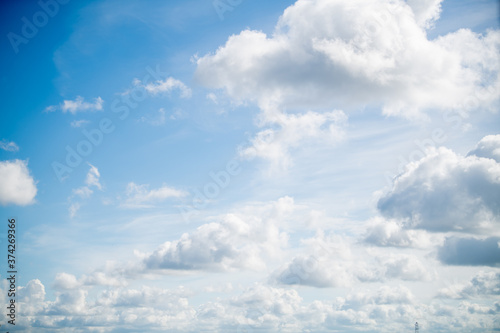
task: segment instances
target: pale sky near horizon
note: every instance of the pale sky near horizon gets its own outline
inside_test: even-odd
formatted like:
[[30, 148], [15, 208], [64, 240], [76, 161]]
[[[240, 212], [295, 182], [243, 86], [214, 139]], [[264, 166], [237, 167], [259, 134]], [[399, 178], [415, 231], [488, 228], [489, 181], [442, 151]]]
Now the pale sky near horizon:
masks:
[[[0, 331], [40, 332], [412, 332], [418, 320], [421, 332], [490, 332], [500, 330], [500, 52], [499, 3], [493, 0], [291, 0], [89, 1], [45, 0], [0, 3], [1, 36], [0, 193], [0, 278]], [[8, 324], [7, 219], [16, 218], [16, 326]]]

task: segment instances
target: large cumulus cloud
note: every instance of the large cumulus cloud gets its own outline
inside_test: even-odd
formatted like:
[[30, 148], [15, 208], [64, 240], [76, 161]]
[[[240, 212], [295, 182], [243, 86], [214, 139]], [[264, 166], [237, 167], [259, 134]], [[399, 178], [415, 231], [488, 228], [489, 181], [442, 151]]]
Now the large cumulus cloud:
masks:
[[414, 228], [432, 231], [455, 231], [476, 233], [485, 232], [493, 232], [498, 229], [500, 221], [500, 164], [495, 159], [496, 155], [487, 153], [487, 151], [495, 152], [490, 141], [495, 141], [487, 139], [489, 146], [488, 150], [479, 148], [481, 158], [471, 153], [466, 156], [461, 156], [446, 148], [432, 149], [428, 151], [426, 156], [419, 161], [408, 165], [407, 170], [395, 178], [392, 189], [381, 198], [378, 203], [379, 210], [385, 217], [398, 219], [403, 222], [407, 228]]
[[499, 65], [497, 58], [500, 41], [500, 31], [489, 31], [483, 36], [464, 29], [433, 40], [427, 38], [426, 29], [439, 17], [440, 1], [411, 2], [378, 0], [374, 1], [362, 0], [345, 1], [337, 0], [300, 0], [284, 11], [272, 36], [259, 31], [247, 30], [232, 36], [215, 53], [206, 55], [197, 60], [196, 79], [209, 88], [223, 89], [233, 98], [239, 100], [253, 100], [266, 110], [276, 105], [287, 108], [333, 107], [370, 104], [381, 105], [386, 114], [398, 114], [408, 117], [420, 116], [420, 111], [427, 108], [458, 109], [486, 107], [498, 99]]
[[278, 256], [282, 248], [287, 245], [288, 237], [287, 232], [281, 231], [279, 227], [285, 215], [294, 210], [293, 198], [284, 197], [260, 209], [249, 210], [244, 214], [227, 214], [219, 217], [219, 221], [204, 224], [190, 233], [184, 233], [180, 239], [164, 243], [151, 253], [143, 255], [143, 265], [146, 270], [229, 270], [238, 268], [261, 269], [265, 266], [265, 259]]

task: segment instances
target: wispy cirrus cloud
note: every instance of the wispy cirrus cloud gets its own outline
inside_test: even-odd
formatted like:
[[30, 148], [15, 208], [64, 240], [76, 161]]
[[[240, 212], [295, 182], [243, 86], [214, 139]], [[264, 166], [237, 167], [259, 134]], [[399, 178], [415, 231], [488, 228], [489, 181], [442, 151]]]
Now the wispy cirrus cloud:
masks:
[[84, 186], [72, 190], [72, 195], [67, 199], [70, 203], [69, 209], [69, 213], [71, 218], [75, 217], [82, 205], [84, 200], [89, 198], [93, 193], [93, 188], [98, 188], [96, 189], [102, 190], [102, 186], [100, 182], [100, 173], [97, 167], [93, 166], [92, 164], [88, 163], [90, 168], [87, 173]]
[[15, 142], [6, 140], [7, 139], [2, 139], [0, 142], [0, 149], [11, 152], [15, 152], [19, 151], [19, 147], [18, 146]]

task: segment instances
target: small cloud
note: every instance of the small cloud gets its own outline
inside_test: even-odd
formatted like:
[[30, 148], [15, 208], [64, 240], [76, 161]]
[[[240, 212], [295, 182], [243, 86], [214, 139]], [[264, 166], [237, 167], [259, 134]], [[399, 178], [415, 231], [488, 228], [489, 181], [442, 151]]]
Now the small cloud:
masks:
[[93, 111], [101, 111], [103, 107], [102, 107], [104, 102], [101, 97], [97, 97], [94, 101], [94, 103], [86, 102], [84, 100], [81, 96], [77, 96], [76, 100], [64, 100], [62, 106], [61, 104], [61, 109], [64, 113], [69, 112], [75, 115], [77, 112], [90, 110]]
[[134, 91], [148, 94], [153, 96], [170, 93], [175, 90], [179, 91], [181, 98], [190, 98], [192, 94], [192, 90], [182, 82], [172, 77], [169, 77], [164, 80], [158, 80], [154, 82], [146, 83], [145, 81], [144, 83], [139, 79], [135, 77], [132, 81], [132, 87], [119, 94], [125, 96], [130, 95]]
[[94, 166], [88, 163], [90, 167], [85, 180], [85, 186], [80, 187], [73, 190], [73, 195], [68, 198], [70, 203], [69, 212], [71, 218], [75, 217], [78, 211], [82, 205], [82, 201], [75, 201], [75, 197], [82, 199], [88, 199], [93, 193], [92, 187], [95, 187], [102, 191], [102, 186], [99, 181], [100, 175], [99, 170]]
[[70, 123], [71, 127], [76, 128], [82, 127], [91, 122], [87, 120], [75, 120]]
[[0, 149], [11, 152], [16, 152], [20, 149], [19, 148], [15, 142], [8, 141], [5, 139], [4, 139], [0, 141]]
[[104, 100], [100, 97], [95, 98], [93, 102], [86, 102], [82, 96], [78, 96], [73, 100], [65, 100], [59, 105], [52, 105], [45, 108], [43, 112], [53, 112], [59, 109], [64, 113], [68, 112], [74, 115], [79, 112], [92, 111], [102, 111], [103, 109]]
[[141, 117], [140, 121], [143, 122], [147, 123], [153, 126], [160, 126], [165, 124], [166, 120], [166, 113], [164, 109], [162, 108], [161, 107], [158, 111], [158, 117], [154, 118], [148, 117], [144, 117], [146, 116]]
[[154, 83], [150, 83], [145, 85], [144, 87], [146, 91], [153, 95], [156, 95], [162, 93], [168, 93], [175, 89], [179, 90], [182, 98], [189, 98], [192, 94], [191, 89], [187, 87], [184, 83], [176, 79], [170, 77], [162, 81], [160, 79]]
[[100, 174], [97, 168], [89, 163], [90, 169], [87, 175], [86, 180], [85, 182], [87, 186], [94, 186], [101, 190], [102, 188], [100, 183], [99, 182]]
[[188, 193], [184, 191], [175, 189], [164, 185], [162, 187], [155, 189], [149, 189], [149, 184], [138, 185], [131, 181], [127, 186], [126, 195], [127, 193], [127, 198], [123, 206], [129, 208], [142, 208], [149, 207], [154, 204], [165, 200], [169, 198], [178, 198], [186, 196]]
[[213, 103], [217, 105], [218, 103], [217, 96], [213, 93], [208, 93], [206, 96], [206, 98], [213, 102]]
[[169, 119], [173, 120], [177, 120], [186, 118], [187, 116], [187, 114], [183, 111], [181, 109], [177, 109], [170, 115]]
[[58, 108], [58, 106], [54, 105], [49, 105], [51, 106], [47, 106], [44, 110], [44, 112], [46, 112], [47, 113], [56, 111]]
[[78, 196], [82, 198], [86, 198], [90, 197], [93, 192], [91, 189], [85, 186], [73, 190], [73, 194]]
[[70, 205], [69, 210], [69, 214], [71, 218], [74, 218], [79, 209], [80, 209], [81, 205], [80, 203], [74, 203]]

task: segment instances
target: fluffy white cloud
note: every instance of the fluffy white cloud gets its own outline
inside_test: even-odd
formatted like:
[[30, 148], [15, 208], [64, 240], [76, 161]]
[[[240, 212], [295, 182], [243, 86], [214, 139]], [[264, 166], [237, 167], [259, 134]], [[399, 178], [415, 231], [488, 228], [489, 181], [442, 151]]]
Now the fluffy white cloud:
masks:
[[40, 280], [36, 279], [28, 282], [25, 287], [20, 287], [19, 290], [18, 299], [23, 302], [36, 302], [43, 301], [45, 297], [45, 288]]
[[310, 111], [304, 114], [290, 115], [276, 111], [272, 112], [267, 111], [262, 117], [260, 126], [273, 126], [261, 131], [251, 140], [251, 147], [240, 147], [240, 156], [250, 159], [257, 157], [263, 158], [272, 161], [272, 169], [283, 170], [290, 166], [292, 162], [289, 154], [290, 150], [306, 142], [321, 144], [338, 142], [343, 136], [343, 127], [347, 118], [342, 111], [336, 111], [321, 113], [312, 112]]
[[422, 27], [428, 29], [432, 27], [434, 22], [439, 18], [441, 11], [441, 2], [444, 0], [407, 0], [407, 3], [411, 8], [414, 14], [416, 23]]
[[305, 256], [301, 255], [291, 260], [291, 262], [274, 272], [271, 277], [271, 281], [286, 285], [306, 285], [320, 288], [331, 287], [344, 287], [351, 286], [356, 281], [352, 271], [352, 266], [341, 260], [338, 261], [334, 260], [328, 261], [319, 259], [313, 255]]
[[468, 238], [450, 237], [445, 240], [443, 245], [438, 250], [438, 257], [441, 262], [445, 264], [452, 265], [489, 266], [500, 266], [500, 237], [491, 237], [484, 239]]
[[7, 141], [6, 139], [2, 139], [0, 142], [0, 149], [11, 152], [16, 152], [20, 149], [19, 148], [16, 143], [11, 141]]
[[80, 286], [80, 284], [75, 276], [71, 274], [63, 273], [58, 273], [55, 278], [53, 286], [57, 289], [75, 289]]
[[28, 166], [28, 161], [17, 160], [0, 161], [0, 204], [5, 205], [12, 204], [25, 206], [34, 203], [34, 200], [37, 193], [36, 183], [30, 173]]
[[52, 303], [50, 303], [46, 314], [59, 316], [62, 315], [76, 316], [89, 314], [87, 312], [88, 305], [87, 302], [87, 298], [88, 292], [81, 290], [73, 290], [65, 292], [56, 294], [56, 300]]
[[429, 150], [426, 156], [419, 161], [409, 164], [406, 171], [399, 175], [394, 181], [393, 188], [378, 201], [378, 208], [383, 215], [389, 218], [400, 219], [407, 228], [418, 228], [433, 231], [457, 231], [477, 233], [482, 232], [495, 232], [500, 222], [500, 170], [500, 164], [493, 159], [469, 155], [465, 157], [455, 154], [453, 151], [443, 148]]
[[258, 269], [265, 267], [265, 259], [278, 256], [281, 250], [287, 243], [287, 234], [279, 229], [280, 216], [283, 210], [287, 211], [293, 208], [293, 199], [286, 197], [280, 199], [262, 211], [248, 211], [244, 214], [227, 214], [220, 217], [218, 222], [207, 223], [202, 225], [192, 232], [183, 234], [180, 239], [166, 242], [152, 253], [145, 255], [143, 261], [147, 269], [216, 270], [228, 270], [237, 268]]
[[127, 197], [122, 206], [129, 208], [145, 208], [150, 207], [155, 204], [163, 201], [169, 198], [178, 198], [186, 196], [188, 193], [184, 191], [175, 189], [171, 187], [164, 185], [156, 189], [149, 189], [149, 185], [147, 184], [138, 185], [131, 181], [127, 186], [126, 193]]
[[260, 31], [246, 30], [232, 36], [213, 54], [205, 55], [197, 60], [196, 79], [209, 88], [224, 89], [235, 100], [253, 100], [264, 110], [274, 107], [286, 108], [340, 107], [365, 104], [382, 105], [385, 114], [418, 117], [423, 109], [434, 108], [448, 109], [455, 108], [460, 110], [488, 105], [498, 99], [499, 65], [496, 59], [499, 49], [500, 40], [498, 31], [489, 31], [483, 36], [464, 29], [434, 40], [428, 40], [425, 29], [439, 16], [439, 1], [426, 1], [420, 4], [416, 1], [356, 0], [351, 1], [333, 0], [300, 0], [284, 11], [271, 37]]
[[80, 289], [73, 289], [62, 292], [56, 292], [56, 297], [54, 301], [45, 300], [45, 288], [39, 280], [32, 280], [24, 287], [19, 287], [18, 306], [22, 307], [24, 316], [16, 321], [16, 325], [28, 332], [35, 332], [30, 329], [36, 326], [36, 332], [75, 332], [94, 328], [98, 326], [112, 326], [129, 330], [131, 326], [138, 330], [147, 327], [166, 330], [171, 329], [182, 329], [193, 323], [196, 311], [189, 305], [187, 297], [192, 293], [181, 287], [173, 290], [145, 287], [141, 289], [125, 289], [117, 288], [99, 292], [91, 300], [88, 291]]

